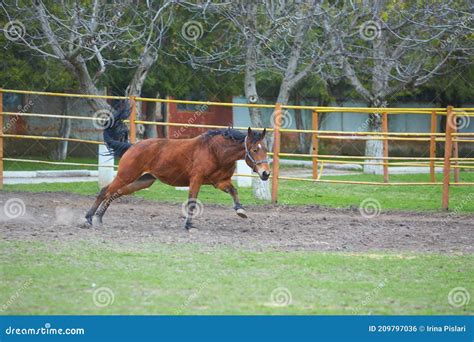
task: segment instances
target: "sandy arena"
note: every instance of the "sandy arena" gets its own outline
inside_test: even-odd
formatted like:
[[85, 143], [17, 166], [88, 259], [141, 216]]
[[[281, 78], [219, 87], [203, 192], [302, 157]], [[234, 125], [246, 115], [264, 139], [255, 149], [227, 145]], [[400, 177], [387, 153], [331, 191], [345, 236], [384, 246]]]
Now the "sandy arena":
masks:
[[255, 250], [296, 250], [362, 252], [374, 251], [411, 252], [474, 253], [474, 215], [451, 216], [446, 213], [383, 212], [371, 219], [362, 217], [358, 209], [333, 209], [310, 206], [289, 207], [285, 206], [246, 206], [249, 219], [239, 219], [231, 207], [204, 203], [202, 211], [193, 221], [197, 231], [187, 232], [183, 229], [183, 217], [181, 205], [149, 201], [134, 197], [121, 198], [113, 203], [104, 217], [104, 225], [83, 229], [84, 215], [95, 197], [66, 193], [44, 193], [0, 192], [0, 202], [2, 209], [6, 201], [13, 198], [20, 199], [25, 205], [23, 216], [12, 219], [7, 217], [4, 210], [0, 211], [0, 233], [4, 240], [76, 241], [99, 241], [115, 243], [164, 243], [173, 244], [192, 243], [207, 246], [227, 246]]

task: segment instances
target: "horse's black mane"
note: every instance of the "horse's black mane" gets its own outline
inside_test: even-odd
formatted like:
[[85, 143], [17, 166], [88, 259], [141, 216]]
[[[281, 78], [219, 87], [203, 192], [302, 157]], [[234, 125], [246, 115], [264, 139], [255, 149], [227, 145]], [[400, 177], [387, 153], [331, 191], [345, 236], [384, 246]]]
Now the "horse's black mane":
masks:
[[[227, 139], [230, 139], [234, 141], [243, 143], [245, 139], [246, 135], [242, 132], [238, 130], [231, 128], [225, 128], [227, 129], [210, 130], [203, 134], [207, 138], [216, 136], [220, 135]], [[255, 143], [260, 140], [261, 136], [261, 133], [254, 131], [253, 132], [253, 137], [251, 141], [253, 143]]]

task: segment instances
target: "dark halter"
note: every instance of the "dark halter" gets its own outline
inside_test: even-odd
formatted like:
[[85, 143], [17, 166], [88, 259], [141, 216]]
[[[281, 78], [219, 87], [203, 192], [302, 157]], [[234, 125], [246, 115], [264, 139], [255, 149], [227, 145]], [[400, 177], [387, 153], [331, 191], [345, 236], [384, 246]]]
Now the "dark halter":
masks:
[[256, 160], [252, 157], [249, 150], [247, 146], [247, 140], [248, 136], [246, 136], [244, 142], [245, 149], [246, 153], [246, 158], [248, 158], [253, 164], [255, 166], [260, 165], [258, 164], [268, 163], [268, 159]]

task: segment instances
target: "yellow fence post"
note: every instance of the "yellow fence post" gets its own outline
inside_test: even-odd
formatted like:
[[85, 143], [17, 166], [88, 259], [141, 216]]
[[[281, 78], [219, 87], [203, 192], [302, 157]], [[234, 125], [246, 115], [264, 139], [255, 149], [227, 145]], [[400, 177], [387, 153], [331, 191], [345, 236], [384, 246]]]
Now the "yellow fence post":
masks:
[[[318, 177], [318, 159], [317, 155], [319, 154], [319, 144], [318, 133], [313, 133], [312, 136], [312, 154], [316, 156], [312, 158], [312, 170], [313, 178], [315, 181]], [[312, 115], [312, 130], [316, 131], [319, 130], [319, 121], [318, 112], [313, 110]]]
[[383, 112], [382, 115], [382, 130], [384, 134], [383, 147], [383, 158], [384, 156], [383, 165], [383, 173], [384, 183], [388, 183], [389, 181], [388, 157], [389, 153], [388, 128], [388, 117], [387, 112]]
[[273, 154], [273, 167], [272, 174], [273, 172], [272, 185], [272, 203], [277, 203], [278, 197], [278, 188], [279, 166], [279, 158], [281, 138], [280, 128], [281, 124], [282, 117], [281, 108], [281, 104], [277, 103], [275, 107], [274, 124], [274, 131]]
[[[0, 114], [0, 190], [2, 190], [3, 189], [4, 177], [3, 150], [3, 114]], [[3, 113], [3, 92], [0, 91], [0, 113]]]
[[431, 116], [431, 127], [430, 148], [430, 180], [433, 184], [436, 180], [435, 171], [435, 167], [436, 149], [436, 142], [437, 124], [437, 116], [436, 111], [432, 111]]
[[442, 207], [444, 210], [448, 210], [449, 206], [449, 196], [450, 174], [450, 167], [452, 151], [452, 143], [453, 123], [456, 119], [453, 110], [453, 106], [448, 106], [447, 109], [446, 127], [445, 140], [445, 153], [444, 157], [443, 180]]
[[133, 145], [136, 141], [136, 125], [135, 125], [137, 109], [136, 108], [136, 100], [134, 96], [130, 98], [131, 113], [130, 116], [130, 141]]

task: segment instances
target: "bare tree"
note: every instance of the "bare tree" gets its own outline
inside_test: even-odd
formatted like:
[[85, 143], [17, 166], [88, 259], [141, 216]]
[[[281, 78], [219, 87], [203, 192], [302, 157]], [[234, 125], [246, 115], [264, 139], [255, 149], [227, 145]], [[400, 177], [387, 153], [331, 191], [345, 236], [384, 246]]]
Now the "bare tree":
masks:
[[[202, 5], [186, 4], [189, 9], [196, 12], [200, 11], [200, 19], [206, 21], [215, 31], [218, 26], [222, 32], [223, 25], [226, 33], [224, 42], [219, 41], [220, 46], [205, 50], [198, 41], [194, 41], [192, 47], [193, 54], [187, 55], [193, 64], [221, 71], [244, 72], [244, 94], [250, 104], [261, 103], [261, 99], [257, 87], [258, 75], [266, 70], [281, 75], [281, 82], [276, 102], [283, 104], [287, 104], [295, 87], [312, 72], [328, 61], [331, 54], [328, 44], [322, 35], [316, 33], [321, 21], [317, 18], [324, 14], [319, 1], [313, 0], [308, 2], [296, 1], [283, 1], [279, 2], [267, 1], [257, 2], [249, 0], [240, 0], [217, 4], [208, 2]], [[270, 199], [269, 184], [255, 179], [254, 186], [254, 193], [257, 198]], [[261, 110], [257, 108], [249, 108], [251, 122], [254, 127], [263, 127], [264, 123]], [[270, 148], [272, 145], [272, 135], [266, 140]], [[223, 60], [226, 67], [222, 68]]]
[[[139, 96], [149, 70], [156, 61], [162, 41], [173, 19], [173, 0], [168, 0], [139, 3], [125, 0], [114, 2], [95, 0], [91, 2], [71, 1], [63, 1], [46, 5], [42, 0], [32, 0], [31, 5], [18, 2], [11, 5], [1, 4], [1, 9], [13, 24], [22, 27], [13, 41], [22, 45], [41, 57], [56, 60], [60, 63], [77, 79], [80, 91], [85, 94], [99, 95], [103, 76], [109, 68], [133, 68], [135, 71], [126, 90], [127, 96]], [[110, 112], [111, 108], [104, 99], [87, 99], [94, 111], [104, 110]]]
[[[205, 21], [216, 35], [216, 43], [211, 46], [206, 46], [197, 39], [185, 39], [187, 44], [184, 48], [184, 56], [178, 59], [185, 63], [189, 63], [194, 67], [208, 68], [222, 72], [244, 72], [244, 81], [243, 90], [248, 104], [256, 104], [261, 101], [257, 89], [257, 73], [265, 65], [259, 61], [261, 52], [261, 43], [258, 37], [258, 16], [259, 4], [249, 0], [240, 0], [221, 4], [208, 2], [204, 4], [182, 3], [191, 13], [196, 13], [200, 21]], [[254, 196], [259, 199], [270, 200], [271, 196], [269, 182], [263, 182], [259, 179], [252, 178]], [[252, 127], [264, 127], [263, 117], [260, 108], [250, 107], [249, 112]]]
[[[387, 0], [377, 1], [364, 0], [359, 2], [340, 2], [336, 6], [326, 9], [324, 24], [325, 33], [332, 47], [336, 52], [335, 56], [340, 64], [341, 75], [348, 80], [360, 97], [365, 100], [370, 107], [386, 107], [390, 99], [397, 95], [403, 90], [417, 87], [443, 72], [443, 68], [449, 59], [457, 59], [460, 63], [468, 62], [467, 52], [472, 51], [472, 41], [464, 40], [464, 45], [452, 40], [454, 33], [461, 37], [472, 31], [471, 5], [453, 1], [433, 2], [392, 2]], [[382, 156], [382, 142], [378, 140], [367, 140], [365, 156]], [[369, 116], [368, 126], [371, 131], [381, 131], [380, 110]], [[381, 167], [373, 165], [365, 165], [365, 173], [382, 173]]]
[[[276, 102], [284, 105], [288, 104], [292, 92], [300, 82], [327, 62], [331, 53], [328, 45], [322, 37], [316, 33], [320, 20], [317, 18], [323, 14], [319, 1], [312, 0], [307, 2], [296, 1], [280, 2], [266, 1], [262, 7], [263, 15], [268, 20], [264, 21], [257, 21], [254, 13], [249, 14], [251, 25], [247, 24], [244, 28], [249, 34], [247, 49], [252, 48], [247, 54], [245, 63], [246, 67], [246, 98], [251, 99], [248, 95], [259, 96], [256, 92], [256, 78], [257, 64], [254, 59], [261, 57], [264, 63], [260, 70], [271, 70], [281, 76], [281, 81]], [[281, 116], [282, 122], [277, 123], [284, 126], [291, 122], [289, 112], [284, 112]], [[272, 126], [276, 117], [272, 115]], [[252, 49], [254, 44], [258, 45], [256, 49]], [[269, 194], [268, 189], [265, 193]]]
[[278, 93], [277, 102], [283, 104], [288, 104], [292, 92], [298, 84], [312, 73], [319, 73], [321, 69], [332, 63], [330, 58], [332, 54], [331, 47], [325, 38], [319, 31], [321, 27], [322, 17], [325, 13], [322, 7], [323, 1], [312, 0], [305, 2], [301, 1], [276, 3], [271, 1], [266, 2], [265, 10], [270, 20], [272, 29], [266, 37], [260, 37], [263, 46], [262, 55], [265, 59], [268, 68], [281, 75], [282, 79]]

